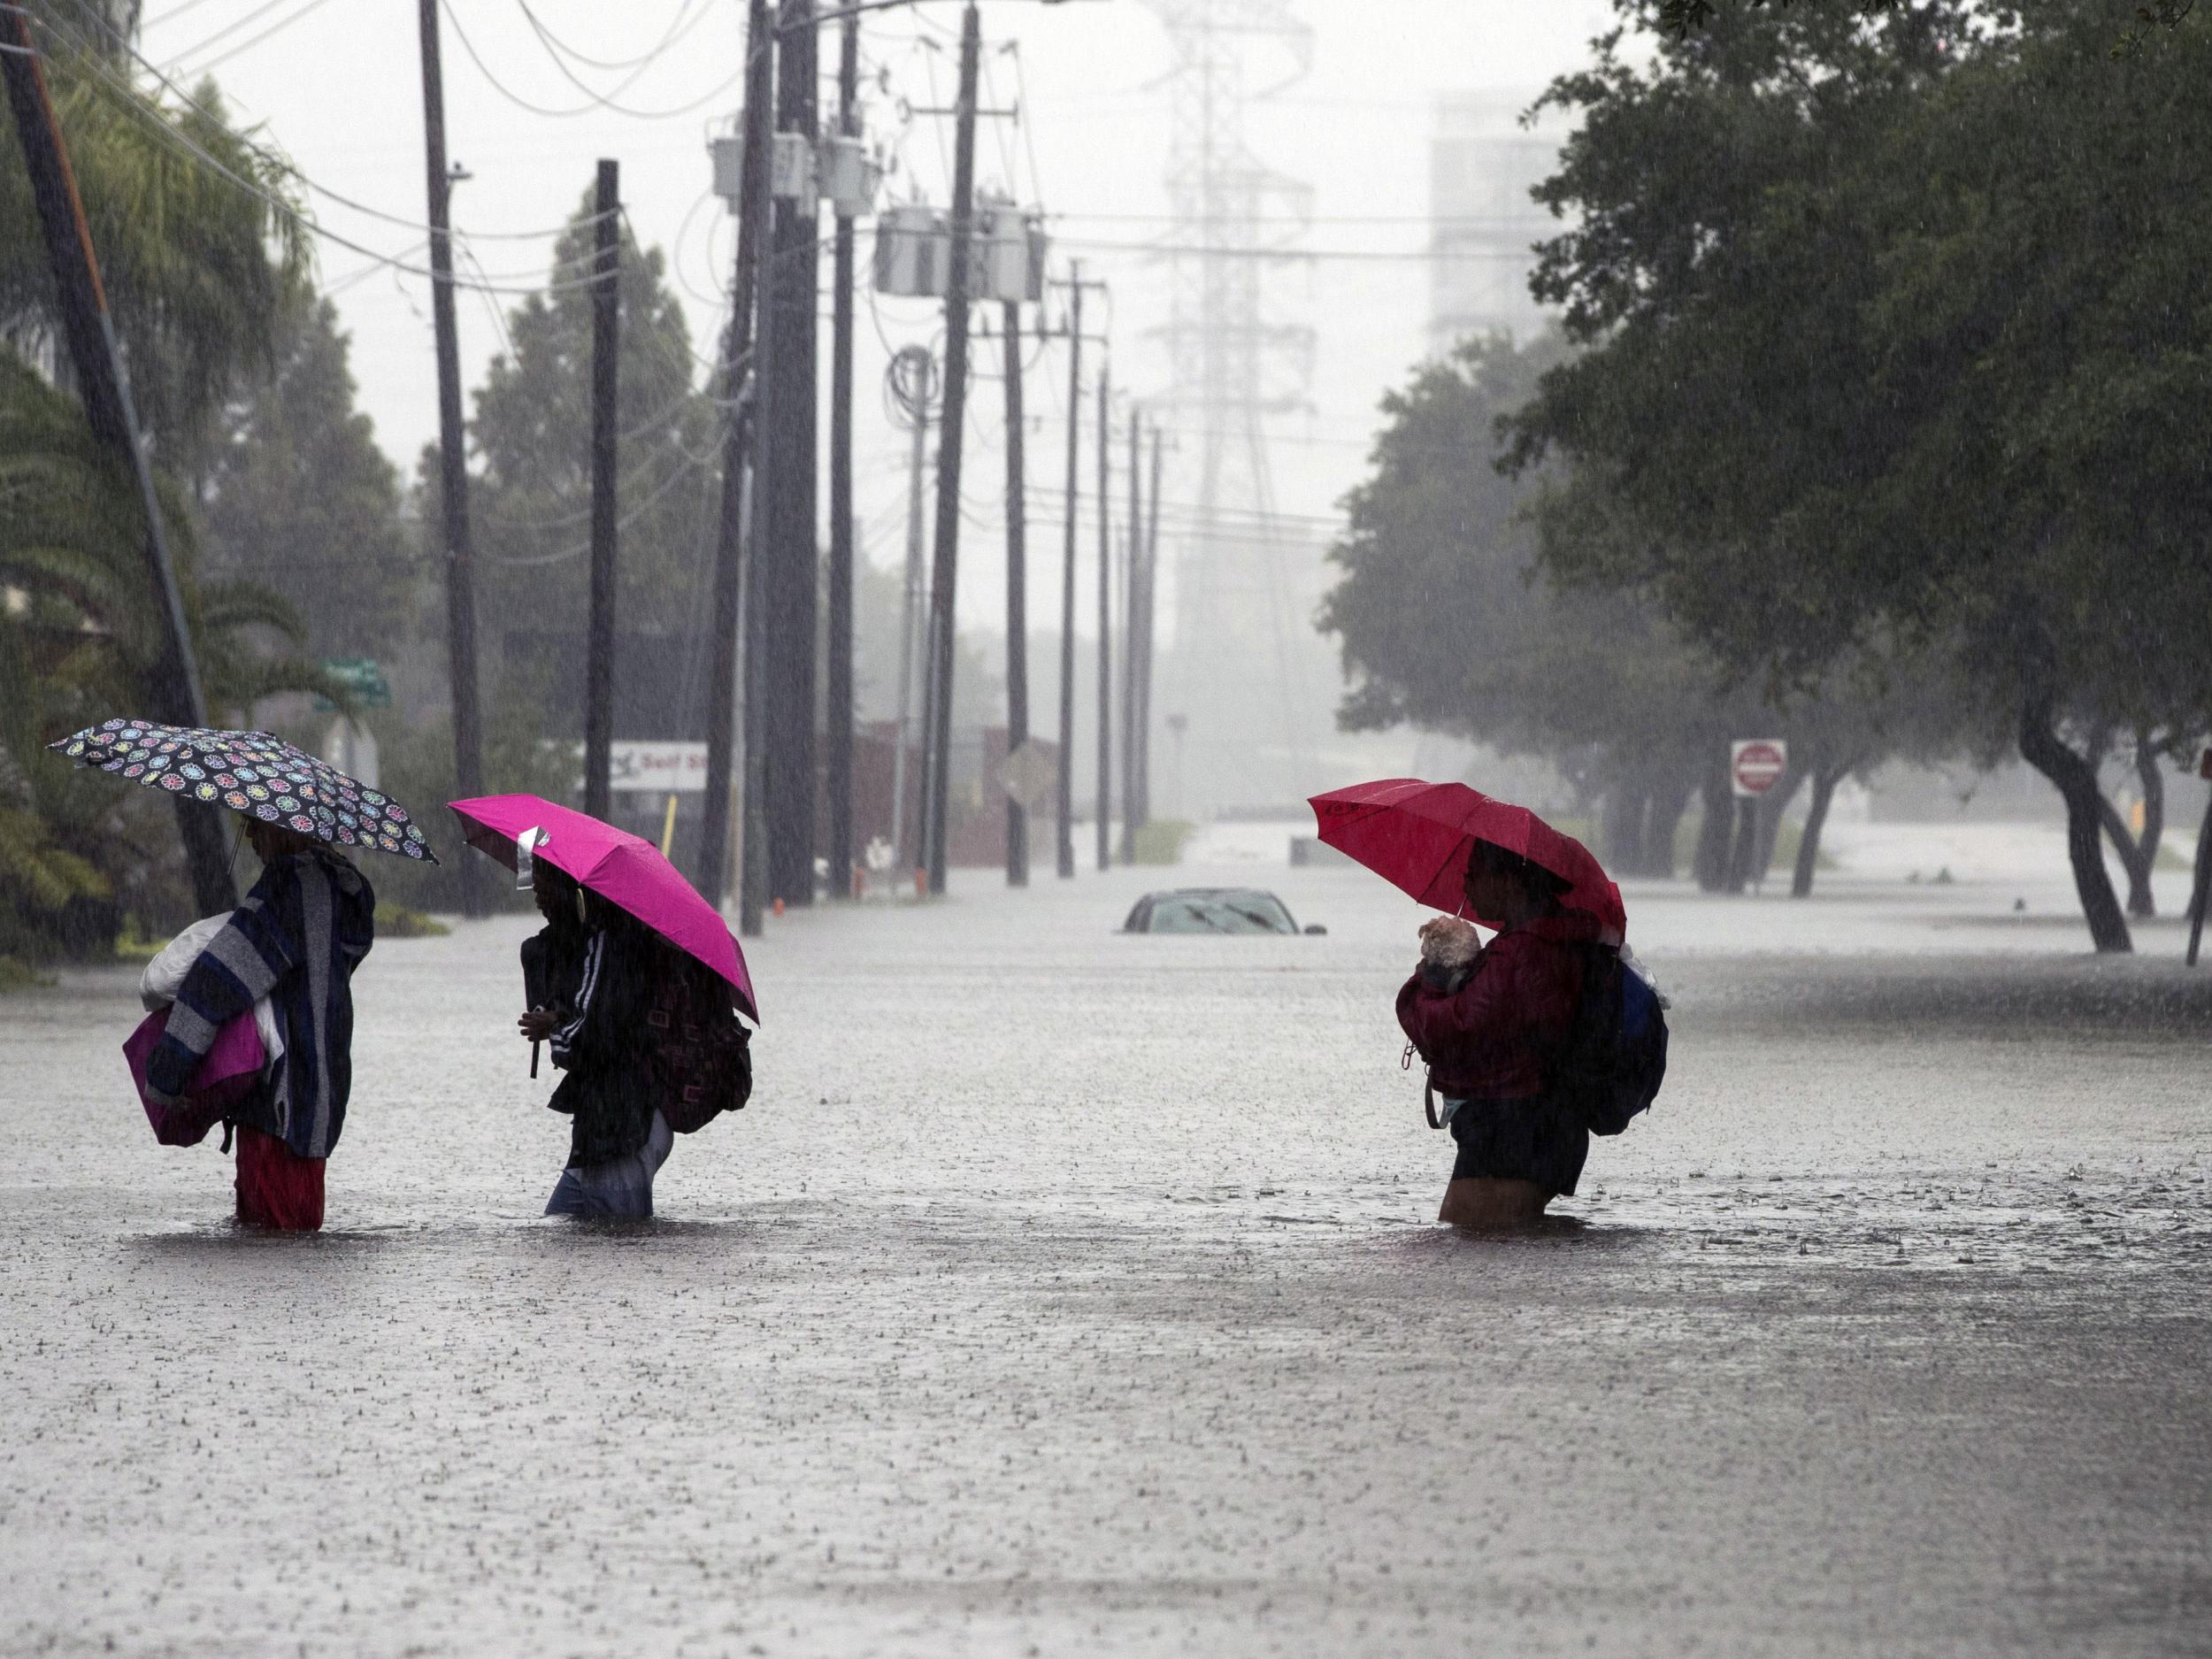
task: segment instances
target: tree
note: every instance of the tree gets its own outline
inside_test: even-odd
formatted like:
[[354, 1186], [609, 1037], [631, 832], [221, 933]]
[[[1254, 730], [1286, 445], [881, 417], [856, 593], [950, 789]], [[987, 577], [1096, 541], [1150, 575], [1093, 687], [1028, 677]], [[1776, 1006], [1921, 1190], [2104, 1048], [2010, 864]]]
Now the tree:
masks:
[[2204, 259], [2212, 179], [2200, 165], [2212, 119], [2200, 91], [2212, 58], [2203, 31], [2165, 31], [2107, 73], [2079, 74], [2077, 65], [2119, 8], [2053, 3], [2017, 7], [2015, 31], [1976, 34], [1963, 7], [1925, 5], [1869, 25], [1813, 11], [1716, 18], [1708, 35], [1665, 46], [1649, 69], [1626, 64], [1611, 36], [1591, 72], [1558, 82], [1549, 96], [1586, 114], [1543, 197], [1582, 220], [1545, 250], [1537, 288], [1567, 304], [1570, 333], [1593, 349], [1552, 373], [1518, 425], [1517, 461], [1571, 457], [1575, 488], [1601, 488], [1648, 533], [1594, 541], [1547, 534], [1545, 558], [1570, 579], [1654, 586], [1672, 615], [1727, 665], [1801, 685], [1874, 648], [1944, 652], [1956, 663], [1962, 713], [1986, 737], [2005, 730], [2064, 799], [2074, 878], [2098, 949], [2128, 949], [2128, 933], [2100, 856], [2103, 803], [2083, 734], [2112, 728], [2200, 731], [2212, 704], [2207, 664], [2167, 623], [2212, 601], [2200, 545], [2212, 492], [2185, 433], [2208, 393], [2208, 319], [2183, 300]]
[[319, 656], [380, 655], [398, 643], [410, 621], [419, 572], [401, 521], [398, 472], [376, 443], [370, 419], [354, 408], [355, 384], [348, 365], [349, 338], [337, 329], [334, 306], [324, 297], [296, 304], [287, 316], [273, 374], [223, 410], [219, 434], [201, 468], [200, 494], [210, 566], [251, 578], [282, 597], [304, 622], [309, 641]]
[[[1340, 636], [1347, 678], [1355, 681], [1339, 712], [1345, 730], [1379, 730], [1404, 722], [1459, 733], [1508, 753], [1542, 756], [1604, 801], [1605, 853], [1624, 874], [1671, 874], [1675, 832], [1694, 788], [1726, 794], [1725, 742], [1755, 718], [1744, 696], [1726, 691], [1710, 658], [1678, 635], [1652, 605], [1632, 594], [1557, 588], [1539, 572], [1529, 510], [1540, 493], [1538, 478], [1502, 478], [1495, 467], [1498, 422], [1520, 406], [1565, 350], [1555, 338], [1524, 349], [1497, 336], [1466, 342], [1448, 359], [1422, 366], [1406, 390], [1386, 396], [1371, 476], [1347, 496], [1348, 529], [1328, 557], [1345, 574], [1323, 602], [1317, 626]], [[1717, 882], [1724, 872], [1709, 856], [1701, 874]]]
[[[179, 465], [204, 440], [226, 399], [271, 365], [281, 313], [303, 277], [307, 251], [300, 219], [269, 205], [286, 199], [288, 174], [282, 160], [228, 127], [215, 83], [204, 81], [188, 105], [173, 109], [139, 91], [106, 59], [70, 49], [53, 30], [41, 27], [48, 79], [142, 420], [164, 462]], [[0, 122], [0, 335], [37, 361], [60, 335], [57, 302], [25, 165], [12, 124]]]
[[[111, 778], [88, 779], [44, 746], [75, 728], [144, 705], [163, 646], [162, 628], [145, 580], [139, 503], [133, 482], [93, 435], [75, 400], [49, 386], [14, 354], [0, 348], [0, 836], [12, 853], [0, 865], [0, 916], [14, 932], [79, 949], [113, 936], [112, 909], [88, 933], [73, 902], [139, 895], [142, 910], [163, 910], [168, 803], [153, 793], [119, 789]], [[287, 690], [328, 689], [319, 670], [291, 655], [266, 649], [268, 638], [297, 638], [297, 621], [281, 600], [249, 582], [195, 580], [193, 530], [180, 492], [165, 480], [160, 492], [187, 612], [211, 710], [237, 723], [257, 699]]]
[[[508, 629], [574, 628], [580, 635], [587, 610], [590, 512], [591, 261], [595, 231], [589, 198], [557, 242], [549, 287], [514, 307], [506, 319], [511, 349], [494, 357], [478, 396], [469, 434], [482, 472], [471, 494], [480, 563], [479, 608], [488, 638]], [[665, 284], [663, 255], [638, 248], [625, 227], [620, 246], [618, 500], [620, 526], [618, 614], [623, 631], [695, 631], [705, 595], [718, 500], [718, 413], [710, 396], [694, 387], [695, 359], [682, 309]]]

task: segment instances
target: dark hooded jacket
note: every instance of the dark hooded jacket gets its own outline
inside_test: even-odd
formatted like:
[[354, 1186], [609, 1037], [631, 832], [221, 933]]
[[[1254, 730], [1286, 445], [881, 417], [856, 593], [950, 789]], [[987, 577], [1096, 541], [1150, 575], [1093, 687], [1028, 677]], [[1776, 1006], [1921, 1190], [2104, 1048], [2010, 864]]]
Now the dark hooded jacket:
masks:
[[664, 970], [665, 948], [650, 930], [618, 913], [599, 927], [549, 926], [522, 947], [526, 984], [534, 1004], [552, 1010], [557, 1022], [549, 1041], [552, 1063], [565, 1073], [549, 1104], [572, 1118], [569, 1167], [595, 1165], [635, 1154], [645, 1143], [659, 1099], [649, 1069], [651, 1010], [657, 974]]

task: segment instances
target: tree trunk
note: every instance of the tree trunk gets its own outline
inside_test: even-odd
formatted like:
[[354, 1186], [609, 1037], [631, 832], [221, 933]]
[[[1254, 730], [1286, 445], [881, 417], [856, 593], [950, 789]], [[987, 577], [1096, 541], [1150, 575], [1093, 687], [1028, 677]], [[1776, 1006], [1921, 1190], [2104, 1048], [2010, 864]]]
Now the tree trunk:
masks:
[[1797, 898], [1808, 897], [1813, 889], [1821, 839], [1836, 787], [1849, 772], [1849, 764], [1818, 769], [1813, 779], [1813, 789], [1793, 872], [1792, 896]]
[[1735, 818], [1734, 800], [1724, 757], [1707, 767], [1701, 786], [1704, 815], [1694, 854], [1694, 872], [1701, 890], [1709, 893], [1725, 892], [1728, 888]]
[[1679, 826], [1695, 791], [1693, 785], [1678, 778], [1659, 783], [1650, 797], [1649, 813], [1643, 836], [1644, 856], [1639, 874], [1662, 879], [1671, 879], [1675, 874], [1676, 841]]
[[1643, 827], [1649, 796], [1634, 782], [1624, 778], [1608, 792], [1601, 823], [1601, 836], [1607, 864], [1621, 874], [1640, 874], [1646, 857]]
[[2149, 871], [2136, 841], [2116, 806], [2100, 792], [2096, 803], [2099, 824], [2123, 864], [2129, 882], [2128, 914], [2139, 917], [2153, 914], [2149, 892]]
[[2046, 694], [2031, 696], [2023, 712], [2019, 745], [2024, 759], [2047, 778], [2060, 792], [2067, 810], [2069, 856], [2079, 898], [2095, 949], [2101, 953], [2131, 953], [2131, 938], [2102, 860], [2101, 806], [2105, 805], [2092, 764], [2062, 741], [2055, 727], [2054, 700]]
[[2144, 807], [2144, 826], [2138, 841], [2143, 872], [2140, 910], [2136, 908], [2134, 892], [2130, 893], [2129, 913], [2147, 918], [2156, 914], [2152, 881], [2164, 828], [2165, 808], [2163, 779], [2159, 753], [2151, 742], [2148, 731], [2138, 731], [2135, 755], [2136, 766]]
[[1808, 769], [1801, 764], [1791, 764], [1775, 788], [1759, 802], [1758, 833], [1749, 876], [1754, 885], [1763, 884], [1771, 868], [1780, 826], [1786, 810], [1807, 778]]

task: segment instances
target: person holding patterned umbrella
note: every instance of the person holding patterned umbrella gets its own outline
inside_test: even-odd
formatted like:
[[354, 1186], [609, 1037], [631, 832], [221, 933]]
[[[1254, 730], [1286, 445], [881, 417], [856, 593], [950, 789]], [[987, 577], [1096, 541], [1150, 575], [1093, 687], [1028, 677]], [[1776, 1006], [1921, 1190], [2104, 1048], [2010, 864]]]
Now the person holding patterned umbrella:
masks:
[[318, 1231], [325, 1215], [324, 1164], [340, 1140], [350, 1093], [351, 977], [373, 944], [374, 890], [341, 849], [365, 847], [434, 862], [421, 832], [398, 803], [267, 733], [173, 727], [137, 720], [111, 720], [52, 746], [73, 758], [147, 785], [243, 813], [246, 840], [264, 865], [260, 878], [185, 972], [162, 1033], [145, 1063], [144, 1094], [151, 1103], [173, 1105], [187, 1094], [220, 1027], [268, 999], [282, 1052], [224, 1120], [237, 1132], [236, 1216], [244, 1224], [284, 1231]]

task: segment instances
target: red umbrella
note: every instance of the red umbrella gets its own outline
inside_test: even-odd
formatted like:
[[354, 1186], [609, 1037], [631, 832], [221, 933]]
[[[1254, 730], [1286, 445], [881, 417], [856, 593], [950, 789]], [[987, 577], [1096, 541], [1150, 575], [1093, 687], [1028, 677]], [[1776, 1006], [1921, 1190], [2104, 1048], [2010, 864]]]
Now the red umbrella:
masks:
[[534, 853], [657, 932], [728, 981], [743, 1012], [758, 1020], [757, 1003], [741, 949], [719, 914], [650, 842], [578, 811], [533, 795], [515, 795], [450, 801], [468, 843], [512, 868], [517, 866], [516, 839], [528, 830], [545, 831]]
[[[1617, 887], [1582, 843], [1555, 830], [1527, 809], [1489, 797], [1463, 784], [1397, 779], [1365, 783], [1310, 797], [1320, 839], [1387, 879], [1423, 904], [1458, 915], [1465, 910], [1463, 877], [1474, 841], [1486, 841], [1525, 858], [1570, 884], [1560, 903], [1596, 918], [1602, 941], [1618, 946], [1624, 937], [1625, 912]], [[1478, 915], [1473, 919], [1494, 929], [1498, 921]]]

